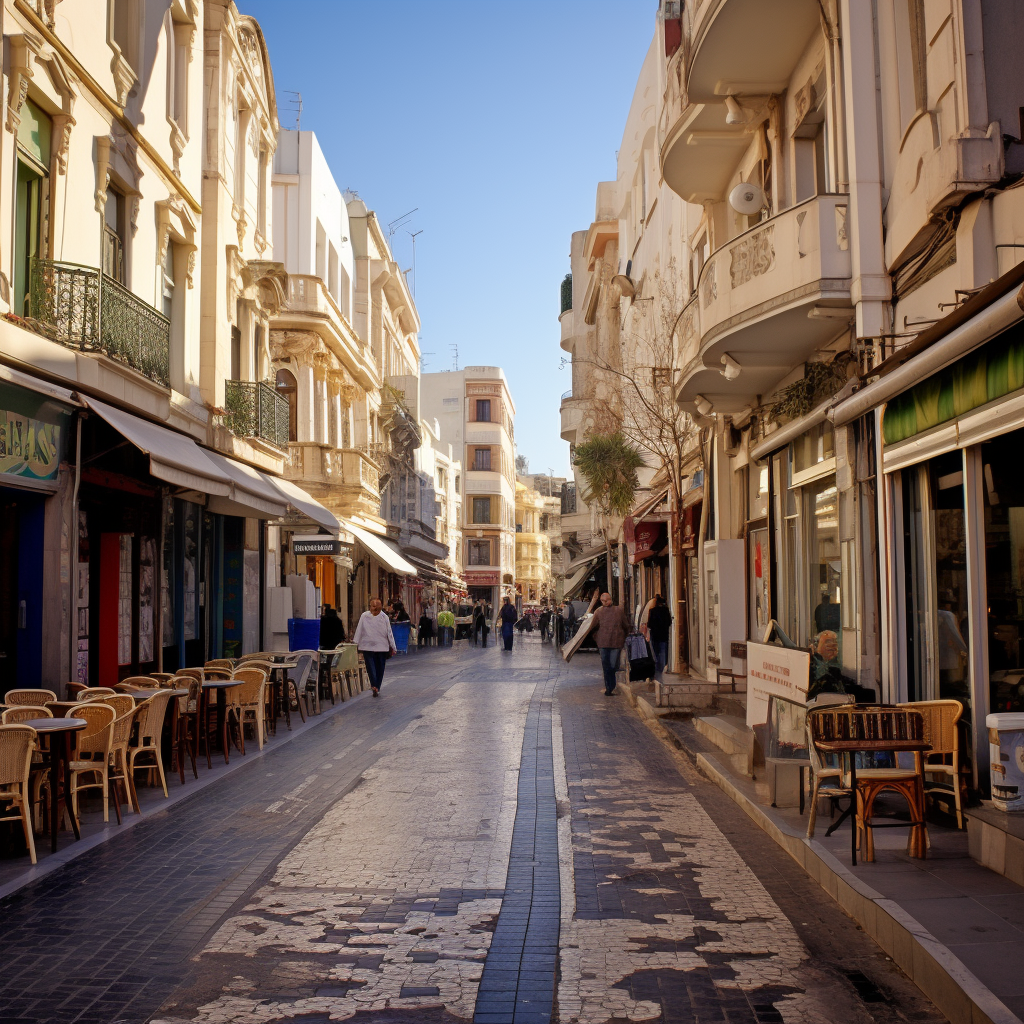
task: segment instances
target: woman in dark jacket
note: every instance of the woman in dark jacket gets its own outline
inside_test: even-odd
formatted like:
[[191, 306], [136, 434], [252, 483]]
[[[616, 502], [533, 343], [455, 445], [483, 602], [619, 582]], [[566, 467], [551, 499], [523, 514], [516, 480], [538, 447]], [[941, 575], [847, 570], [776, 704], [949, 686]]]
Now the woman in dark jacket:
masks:
[[326, 650], [333, 650], [341, 643], [345, 642], [346, 636], [344, 626], [333, 606], [326, 605], [323, 610], [320, 622], [320, 648]]

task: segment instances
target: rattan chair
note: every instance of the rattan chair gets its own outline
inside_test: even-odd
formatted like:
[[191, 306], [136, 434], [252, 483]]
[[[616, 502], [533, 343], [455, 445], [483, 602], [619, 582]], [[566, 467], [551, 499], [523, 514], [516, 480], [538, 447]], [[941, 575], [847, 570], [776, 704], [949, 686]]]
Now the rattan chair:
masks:
[[100, 697], [114, 696], [117, 691], [109, 687], [90, 687], [78, 693], [75, 698], [77, 702], [87, 702]]
[[22, 705], [30, 705], [38, 707], [45, 705], [49, 701], [55, 701], [57, 697], [56, 693], [47, 689], [11, 689], [2, 700], [7, 706]]
[[201, 702], [201, 683], [191, 675], [171, 679], [175, 689], [184, 689], [188, 692], [177, 697], [178, 705], [177, 743], [176, 758], [178, 765], [180, 781], [184, 784], [184, 769], [186, 754], [190, 760], [194, 776], [198, 780], [197, 763], [199, 740], [199, 713]]
[[229, 670], [233, 669], [234, 665], [230, 659], [212, 659], [204, 663], [204, 669], [216, 668], [221, 669], [225, 668]]
[[37, 863], [32, 824], [29, 792], [33, 753], [37, 750], [38, 739], [35, 730], [28, 726], [18, 724], [0, 725], [0, 803], [9, 804], [16, 813], [0, 817], [0, 821], [20, 821], [32, 865]]
[[0, 716], [0, 724], [16, 724], [38, 718], [53, 718], [52, 712], [44, 706], [23, 705], [6, 709]]
[[844, 772], [838, 756], [819, 751], [815, 745], [813, 737], [817, 733], [812, 724], [812, 716], [825, 710], [812, 708], [808, 711], [806, 724], [807, 744], [812, 780], [812, 786], [807, 833], [808, 838], [814, 837], [819, 796], [824, 795], [831, 799], [834, 814], [835, 801], [842, 796], [852, 797], [850, 786], [844, 786], [843, 779]]
[[123, 679], [117, 684], [119, 688], [146, 689], [155, 689], [159, 687], [159, 681], [151, 676], [145, 675], [130, 676]]
[[111, 727], [111, 738], [108, 759], [108, 780], [114, 794], [114, 802], [118, 823], [121, 824], [120, 799], [118, 792], [118, 782], [125, 788], [126, 802], [136, 813], [141, 813], [132, 776], [128, 770], [129, 756], [129, 745], [138, 710], [133, 699], [128, 697], [133, 706], [130, 710], [116, 718]]
[[229, 691], [227, 710], [229, 717], [233, 716], [237, 724], [241, 751], [244, 756], [244, 726], [249, 723], [253, 726], [259, 749], [264, 747], [267, 716], [266, 708], [267, 696], [267, 675], [262, 669], [246, 667], [235, 671], [231, 679], [239, 680], [239, 686]]
[[136, 710], [138, 725], [138, 735], [128, 748], [127, 771], [132, 780], [133, 789], [135, 772], [141, 769], [156, 768], [165, 798], [168, 794], [161, 753], [163, 726], [168, 703], [171, 698], [170, 691], [161, 689], [154, 692], [154, 695], [142, 703]]
[[[946, 699], [899, 704], [898, 707], [920, 713], [923, 719], [924, 736], [931, 748], [925, 756], [924, 772], [925, 778], [925, 795], [939, 793], [952, 796], [959, 830], [963, 828], [961, 789], [959, 734], [958, 723], [963, 713], [963, 705], [959, 700]], [[937, 774], [940, 779], [928, 779]]]
[[[76, 753], [68, 765], [71, 777], [70, 790], [73, 813], [78, 817], [79, 794], [82, 790], [99, 788], [102, 793], [104, 822], [109, 822], [109, 760], [112, 737], [112, 726], [117, 716], [113, 707], [98, 701], [88, 701], [80, 710], [77, 716], [85, 720], [88, 726], [78, 734]], [[89, 776], [93, 777], [92, 781], [86, 781]]]
[[133, 712], [136, 705], [135, 699], [131, 695], [118, 693], [111, 696], [96, 698], [95, 702], [104, 704], [113, 708], [117, 718]]
[[190, 667], [188, 668], [183, 668], [178, 671], [177, 676], [189, 676], [198, 680], [202, 684], [205, 680], [205, 674], [203, 669], [198, 667]]
[[66, 699], [72, 701], [76, 699], [76, 695], [84, 690], [88, 689], [88, 685], [78, 682], [69, 682], [65, 684], [66, 694]]

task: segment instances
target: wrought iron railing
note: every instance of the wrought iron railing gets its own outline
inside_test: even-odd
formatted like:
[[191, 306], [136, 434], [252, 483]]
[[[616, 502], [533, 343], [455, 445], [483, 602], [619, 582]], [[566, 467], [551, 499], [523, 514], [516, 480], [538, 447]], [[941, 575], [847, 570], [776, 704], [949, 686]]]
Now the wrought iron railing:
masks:
[[246, 437], [257, 437], [281, 448], [287, 448], [289, 440], [289, 410], [288, 401], [278, 393], [273, 385], [264, 382], [229, 380], [225, 380], [225, 405], [227, 412], [225, 423], [236, 435]]
[[572, 273], [566, 275], [561, 283], [560, 294], [560, 314], [572, 309]]
[[43, 326], [51, 338], [67, 346], [88, 351], [99, 351], [130, 366], [151, 379], [165, 386], [169, 385], [169, 353], [170, 319], [96, 268], [53, 260], [34, 259], [32, 263], [29, 306], [29, 315]]

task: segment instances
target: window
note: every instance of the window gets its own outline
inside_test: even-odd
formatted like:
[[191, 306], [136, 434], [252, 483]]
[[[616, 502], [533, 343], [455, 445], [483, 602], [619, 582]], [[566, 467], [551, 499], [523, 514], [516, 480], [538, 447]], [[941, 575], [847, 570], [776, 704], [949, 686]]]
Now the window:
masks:
[[276, 391], [288, 402], [289, 422], [289, 441], [297, 441], [297, 383], [293, 374], [284, 368], [276, 373]]
[[186, 22], [179, 22], [169, 19], [167, 30], [167, 46], [168, 64], [167, 89], [168, 115], [183, 134], [187, 134], [187, 108], [188, 104], [187, 81], [190, 49], [189, 42], [194, 26]]
[[477, 448], [474, 452], [474, 460], [473, 469], [479, 471], [487, 471], [491, 470], [491, 448]]
[[126, 196], [111, 185], [108, 189], [104, 215], [103, 249], [102, 256], [104, 274], [122, 284], [126, 284], [125, 268], [126, 212]]
[[478, 399], [476, 402], [476, 422], [491, 422], [491, 401]]
[[548, 514], [544, 513], [540, 515], [540, 532], [546, 532], [549, 528], [549, 518]]
[[483, 540], [468, 540], [468, 565], [485, 566], [491, 564], [491, 544], [490, 540], [485, 539]]
[[172, 240], [168, 240], [165, 256], [161, 268], [161, 310], [168, 319], [173, 319], [174, 296], [175, 292], [174, 271], [175, 246]]
[[474, 497], [472, 508], [473, 516], [472, 523], [490, 524], [491, 520], [491, 497]]
[[111, 0], [110, 6], [111, 10], [110, 32], [112, 41], [117, 47], [123, 59], [135, 73], [139, 71], [139, 65], [137, 52], [140, 32], [139, 17], [140, 13], [138, 0]]
[[258, 222], [258, 230], [265, 238], [267, 231], [267, 170], [268, 160], [266, 148], [261, 147], [259, 151], [257, 170], [258, 175], [257, 192], [258, 208], [257, 212]]
[[241, 330], [237, 323], [232, 325], [231, 330], [231, 343], [230, 360], [231, 364], [230, 371], [232, 380], [241, 380], [241, 374], [242, 349]]
[[51, 150], [52, 123], [49, 117], [27, 98], [23, 104], [17, 139], [15, 274], [15, 312], [22, 316], [27, 310], [32, 259], [47, 255], [47, 222], [49, 170]]

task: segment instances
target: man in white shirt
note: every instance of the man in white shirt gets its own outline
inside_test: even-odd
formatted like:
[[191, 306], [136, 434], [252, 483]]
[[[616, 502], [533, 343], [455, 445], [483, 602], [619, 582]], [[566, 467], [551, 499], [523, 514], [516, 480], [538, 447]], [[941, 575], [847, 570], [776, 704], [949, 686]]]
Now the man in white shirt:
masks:
[[393, 636], [390, 619], [382, 611], [382, 601], [377, 598], [371, 598], [369, 610], [363, 612], [358, 622], [353, 639], [364, 659], [371, 684], [373, 696], [378, 697], [382, 683], [387, 658], [398, 650]]

